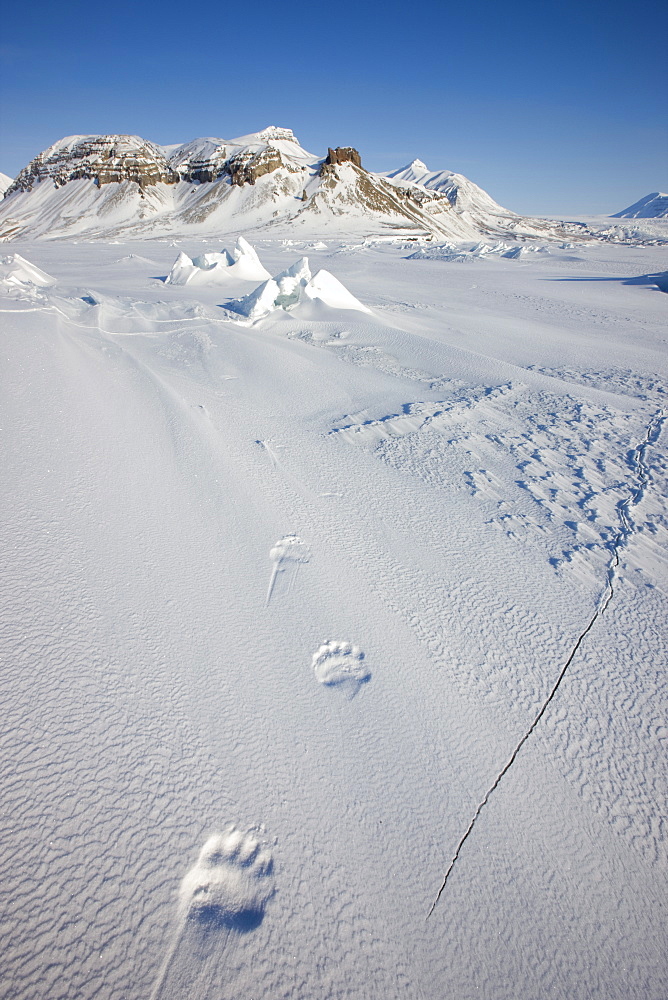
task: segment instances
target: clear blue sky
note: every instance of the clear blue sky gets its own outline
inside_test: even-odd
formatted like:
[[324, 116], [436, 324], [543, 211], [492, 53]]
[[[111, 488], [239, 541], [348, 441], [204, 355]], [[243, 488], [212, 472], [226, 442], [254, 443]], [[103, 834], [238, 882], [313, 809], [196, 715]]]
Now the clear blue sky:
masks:
[[373, 170], [393, 169], [419, 156], [432, 169], [448, 168], [468, 175], [505, 206], [523, 213], [613, 213], [653, 190], [668, 190], [668, 8], [664, 0], [535, 0], [399, 3], [389, 0], [376, 4], [347, 0], [306, 4], [256, 3], [92, 3], [35, 0], [30, 5], [6, 4], [0, 28], [0, 170], [13, 176], [37, 153], [68, 133], [133, 133], [163, 144], [209, 135], [229, 138], [275, 124], [291, 127], [306, 148], [323, 155], [328, 145], [354, 145], [361, 151], [364, 165]]

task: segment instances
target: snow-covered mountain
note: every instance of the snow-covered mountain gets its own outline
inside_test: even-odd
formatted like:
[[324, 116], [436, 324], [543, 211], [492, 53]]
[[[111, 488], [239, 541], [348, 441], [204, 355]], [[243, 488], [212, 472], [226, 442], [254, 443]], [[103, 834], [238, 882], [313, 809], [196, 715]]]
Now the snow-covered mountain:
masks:
[[10, 187], [13, 182], [11, 177], [1, 172], [0, 173], [0, 197], [2, 197], [7, 189]]
[[288, 223], [306, 230], [368, 231], [387, 230], [464, 240], [477, 238], [479, 232], [454, 209], [446, 196], [434, 191], [426, 197], [421, 187], [400, 187], [362, 167], [359, 152], [347, 147], [328, 150], [327, 157], [319, 157], [303, 149], [290, 129], [273, 127], [231, 140], [204, 137], [182, 145], [160, 147], [137, 136], [72, 136], [59, 141], [32, 160], [10, 185], [0, 207], [0, 239], [26, 235], [56, 237], [72, 235], [110, 236], [131, 230], [134, 236], [149, 236], [164, 233], [241, 231]]
[[499, 205], [481, 188], [464, 176], [448, 170], [432, 171], [419, 159], [415, 159], [407, 166], [384, 175], [392, 182], [398, 185], [403, 184], [417, 185], [446, 195], [451, 205], [460, 212], [471, 212], [477, 214], [507, 216], [515, 214]]
[[458, 173], [429, 171], [421, 160], [385, 175], [365, 170], [358, 151], [349, 147], [330, 148], [324, 158], [306, 151], [290, 129], [273, 126], [235, 139], [201, 138], [181, 145], [159, 146], [140, 137], [127, 135], [73, 136], [62, 139], [34, 158], [11, 182], [0, 205], [0, 238], [81, 236], [110, 238], [121, 235], [142, 238], [160, 235], [241, 232], [267, 227], [301, 231], [304, 235], [342, 233], [385, 233], [459, 241], [476, 241], [482, 236], [517, 238], [568, 238], [574, 234], [558, 223], [523, 218], [497, 204], [486, 192]]
[[611, 216], [613, 218], [664, 218], [668, 217], [668, 194], [660, 192], [653, 192], [638, 201], [615, 215]]
[[563, 238], [567, 231], [558, 223], [536, 218], [523, 217], [501, 206], [485, 191], [463, 175], [448, 170], [430, 171], [423, 161], [416, 159], [405, 167], [382, 174], [395, 186], [404, 190], [409, 189], [415, 197], [417, 192], [428, 192], [447, 200], [462, 222], [466, 223], [480, 234], [512, 238], [553, 237]]

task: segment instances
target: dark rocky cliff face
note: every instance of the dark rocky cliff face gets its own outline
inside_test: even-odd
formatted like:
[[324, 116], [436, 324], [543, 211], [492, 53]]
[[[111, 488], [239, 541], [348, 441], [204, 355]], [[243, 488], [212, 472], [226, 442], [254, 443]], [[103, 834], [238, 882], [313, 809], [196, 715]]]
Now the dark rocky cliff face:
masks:
[[358, 151], [351, 147], [337, 147], [336, 149], [328, 148], [328, 153], [324, 163], [331, 165], [347, 162], [351, 162], [360, 167], [362, 166], [361, 157]]
[[224, 156], [221, 162], [217, 162], [213, 159], [194, 161], [190, 162], [185, 168], [179, 171], [180, 177], [186, 181], [203, 183], [212, 182], [217, 179], [225, 173], [225, 159]]
[[74, 138], [71, 143], [59, 143], [35, 157], [19, 174], [5, 194], [8, 195], [16, 191], [30, 191], [36, 183], [50, 179], [57, 188], [73, 180], [84, 178], [92, 180], [98, 185], [128, 181], [136, 182], [141, 189], [160, 182], [170, 184], [178, 182], [180, 178], [178, 173], [173, 170], [158, 147], [138, 137], [121, 135]]
[[255, 152], [242, 152], [232, 157], [226, 164], [226, 172], [230, 175], [232, 184], [240, 186], [246, 183], [253, 185], [258, 178], [274, 171], [280, 167], [285, 165], [280, 153], [277, 149], [270, 146], [265, 149]]
[[228, 156], [226, 149], [221, 146], [208, 157], [187, 160], [178, 165], [179, 174], [183, 180], [202, 183], [211, 182], [226, 176], [230, 178], [232, 184], [238, 186], [246, 184], [254, 185], [257, 179], [282, 167], [294, 172], [294, 166], [284, 160], [279, 150], [271, 146], [256, 150], [241, 150]]
[[209, 155], [176, 163], [166, 159], [162, 151], [153, 144], [138, 137], [117, 135], [77, 137], [56, 144], [34, 158], [20, 173], [7, 191], [7, 195], [17, 191], [29, 191], [38, 183], [49, 179], [57, 187], [81, 178], [92, 180], [97, 186], [125, 181], [135, 182], [143, 192], [146, 187], [160, 183], [174, 184], [180, 181], [207, 183], [228, 176], [233, 185], [255, 184], [257, 179], [282, 167], [292, 172], [297, 168], [284, 159], [278, 149], [270, 145], [260, 149], [226, 150], [225, 146], [220, 146]]

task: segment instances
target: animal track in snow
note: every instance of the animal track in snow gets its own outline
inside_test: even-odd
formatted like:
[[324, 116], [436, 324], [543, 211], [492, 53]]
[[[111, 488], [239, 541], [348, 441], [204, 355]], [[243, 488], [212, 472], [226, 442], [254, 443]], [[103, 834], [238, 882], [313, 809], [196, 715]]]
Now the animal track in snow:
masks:
[[243, 832], [231, 825], [221, 834], [214, 834], [205, 843], [194, 866], [187, 873], [180, 884], [177, 926], [150, 995], [150, 1000], [160, 1000], [165, 986], [168, 996], [173, 995], [168, 983], [176, 959], [190, 952], [193, 939], [191, 935], [201, 929], [220, 929], [226, 933], [252, 931], [262, 920], [265, 904], [273, 893], [272, 856], [267, 846], [260, 841], [253, 830]]
[[201, 849], [196, 865], [184, 876], [179, 893], [180, 910], [185, 916], [204, 922], [213, 922], [232, 927], [261, 918], [265, 903], [273, 892], [272, 859], [270, 852], [251, 831], [244, 833], [232, 825], [223, 834], [211, 836]]
[[328, 686], [340, 686], [348, 691], [349, 697], [353, 697], [361, 684], [367, 682], [370, 678], [371, 674], [364, 662], [365, 656], [359, 647], [348, 642], [326, 641], [313, 656], [313, 667], [317, 680], [322, 684]]
[[297, 534], [289, 534], [278, 540], [270, 550], [269, 557], [273, 565], [266, 600], [266, 606], [270, 601], [278, 573], [285, 571], [288, 567], [292, 567], [292, 572], [290, 576], [289, 590], [293, 584], [300, 564], [309, 562], [310, 556], [310, 549]]

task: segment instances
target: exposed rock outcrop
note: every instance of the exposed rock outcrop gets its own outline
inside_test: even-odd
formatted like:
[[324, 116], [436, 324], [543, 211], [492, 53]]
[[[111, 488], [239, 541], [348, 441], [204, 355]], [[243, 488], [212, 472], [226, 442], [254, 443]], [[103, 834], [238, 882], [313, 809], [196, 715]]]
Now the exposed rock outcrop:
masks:
[[230, 158], [225, 165], [225, 172], [229, 174], [232, 184], [241, 186], [247, 183], [253, 186], [258, 178], [274, 171], [285, 164], [279, 151], [269, 145], [264, 150], [256, 151], [243, 151]]
[[452, 207], [451, 203], [447, 195], [440, 192], [418, 188], [417, 186], [403, 187], [398, 185], [394, 185], [398, 194], [405, 199], [423, 207], [429, 205], [433, 205], [438, 206], [438, 211], [445, 211]]
[[19, 174], [7, 190], [6, 196], [16, 191], [30, 191], [36, 183], [49, 179], [57, 187], [81, 178], [92, 180], [98, 185], [128, 181], [136, 182], [142, 190], [146, 187], [160, 183], [172, 184], [179, 181], [179, 174], [170, 167], [162, 151], [153, 144], [136, 136], [120, 135], [70, 137], [53, 145], [33, 159]]
[[335, 150], [330, 147], [326, 158], [325, 163], [329, 165], [340, 164], [346, 162], [351, 162], [362, 168], [361, 157], [358, 151], [352, 147], [337, 147]]
[[185, 165], [183, 169], [178, 171], [181, 177], [184, 181], [204, 183], [213, 182], [226, 173], [227, 160], [224, 147], [219, 157], [215, 157], [197, 160], [193, 160]]
[[337, 215], [358, 207], [388, 217], [402, 218], [408, 224], [426, 226], [440, 234], [442, 221], [435, 219], [434, 215], [452, 214], [448, 198], [435, 192], [422, 191], [409, 186], [399, 187], [391, 184], [383, 177], [369, 172], [351, 160], [344, 159], [341, 163], [324, 161], [321, 168], [321, 183], [319, 192], [315, 197], [314, 209], [326, 205]]
[[293, 173], [296, 167], [292, 157], [301, 150], [292, 130], [271, 126], [261, 132], [230, 141], [212, 138], [197, 140], [175, 149], [168, 164], [185, 181], [202, 183], [213, 182], [228, 176], [233, 186], [254, 185], [259, 178], [282, 167]]

